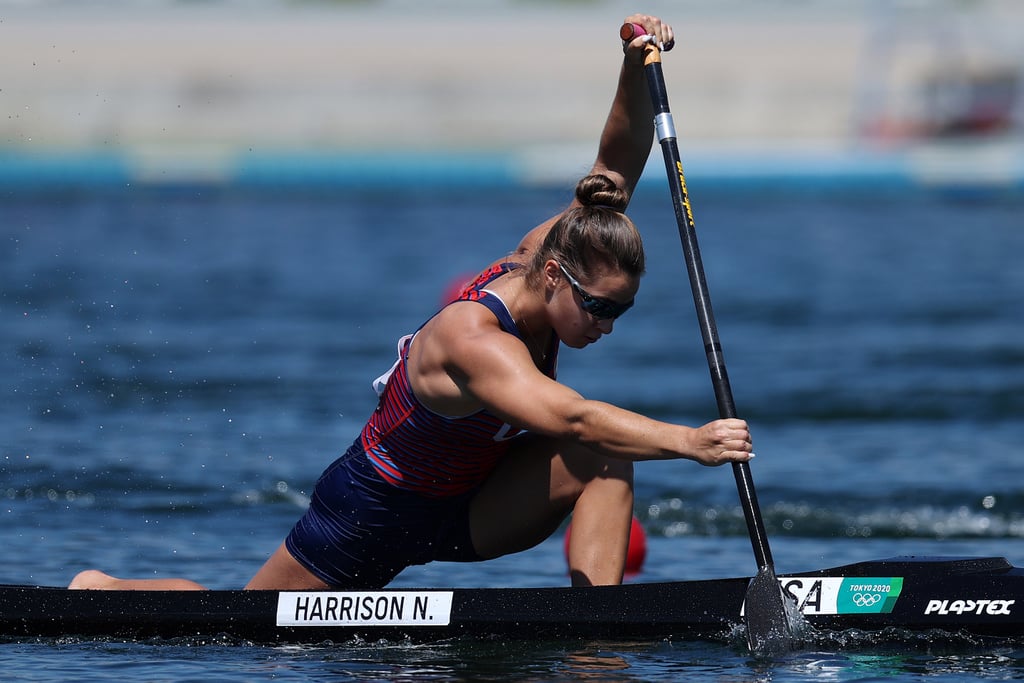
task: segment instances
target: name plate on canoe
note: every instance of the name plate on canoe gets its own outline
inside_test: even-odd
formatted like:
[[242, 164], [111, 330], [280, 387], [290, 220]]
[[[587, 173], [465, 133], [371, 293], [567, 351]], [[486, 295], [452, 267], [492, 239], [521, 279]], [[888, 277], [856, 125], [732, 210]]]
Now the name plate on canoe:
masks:
[[370, 591], [366, 592], [348, 591], [314, 591], [310, 592], [280, 592], [278, 600], [276, 623], [280, 626], [445, 626], [450, 624], [453, 591]]

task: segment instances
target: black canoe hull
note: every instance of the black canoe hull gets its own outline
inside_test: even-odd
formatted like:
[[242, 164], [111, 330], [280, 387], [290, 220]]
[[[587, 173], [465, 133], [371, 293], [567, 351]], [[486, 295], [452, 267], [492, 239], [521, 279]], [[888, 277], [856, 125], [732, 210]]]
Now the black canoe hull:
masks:
[[[552, 588], [415, 589], [360, 592], [196, 591], [73, 591], [61, 588], [0, 585], [0, 638], [59, 637], [144, 639], [222, 637], [257, 643], [293, 643], [346, 642], [352, 639], [427, 642], [463, 637], [526, 640], [591, 638], [610, 639], [726, 639], [742, 621], [743, 600], [750, 578], [629, 584], [615, 587]], [[1024, 571], [1001, 558], [929, 558], [913, 557], [867, 562], [779, 577], [784, 588], [800, 603], [805, 618], [814, 628], [830, 630], [934, 629], [1005, 638], [1024, 637]]]

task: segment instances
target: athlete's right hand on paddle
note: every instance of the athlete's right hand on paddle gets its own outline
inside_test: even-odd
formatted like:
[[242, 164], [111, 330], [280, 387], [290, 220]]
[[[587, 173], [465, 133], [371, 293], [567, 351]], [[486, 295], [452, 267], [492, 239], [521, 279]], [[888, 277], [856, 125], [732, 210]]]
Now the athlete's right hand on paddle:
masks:
[[634, 31], [634, 36], [630, 39], [623, 39], [623, 49], [628, 61], [639, 64], [643, 63], [644, 58], [645, 46], [651, 43], [655, 44], [663, 51], [671, 50], [674, 45], [674, 33], [672, 27], [658, 18], [650, 15], [636, 14], [628, 17], [624, 20], [624, 24], [630, 24], [642, 27], [644, 32]]
[[744, 420], [733, 418], [715, 420], [695, 429], [693, 453], [697, 462], [709, 466], [717, 466], [730, 462], [747, 462], [754, 456], [750, 432], [747, 424]]

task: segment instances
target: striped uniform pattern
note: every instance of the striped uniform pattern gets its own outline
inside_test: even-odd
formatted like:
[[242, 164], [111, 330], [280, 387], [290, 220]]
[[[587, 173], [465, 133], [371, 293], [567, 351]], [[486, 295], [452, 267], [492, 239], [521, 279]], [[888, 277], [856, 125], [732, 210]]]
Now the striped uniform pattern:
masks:
[[[406, 365], [411, 336], [399, 348], [399, 357], [387, 380], [377, 407], [361, 433], [362, 445], [370, 461], [381, 476], [394, 486], [430, 497], [446, 497], [466, 493], [482, 483], [508, 449], [510, 439], [524, 432], [485, 410], [460, 417], [446, 417], [430, 411], [415, 398], [409, 382]], [[503, 301], [482, 289], [490, 282], [518, 266], [503, 263], [486, 270], [464, 289], [454, 301], [476, 301], [486, 306], [496, 315], [503, 330], [522, 338]], [[554, 377], [555, 353], [550, 353], [551, 359], [543, 371]], [[558, 340], [552, 337], [552, 346], [557, 348]]]

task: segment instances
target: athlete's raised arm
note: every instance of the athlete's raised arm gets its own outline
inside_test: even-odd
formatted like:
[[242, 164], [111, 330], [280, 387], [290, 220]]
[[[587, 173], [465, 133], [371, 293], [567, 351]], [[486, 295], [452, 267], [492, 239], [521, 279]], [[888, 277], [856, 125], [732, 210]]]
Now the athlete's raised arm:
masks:
[[[643, 68], [645, 40], [637, 38], [624, 46], [624, 53], [614, 98], [601, 135], [596, 159], [589, 173], [605, 174], [630, 197], [638, 183], [652, 148], [654, 133], [654, 116]], [[636, 14], [626, 18], [625, 22], [642, 25], [651, 36], [668, 45], [674, 40], [674, 33], [670, 25], [653, 16]], [[534, 228], [524, 236], [514, 253], [513, 260], [520, 260], [532, 254], [557, 218], [557, 214]], [[578, 202], [574, 199], [570, 206], [577, 206]]]

